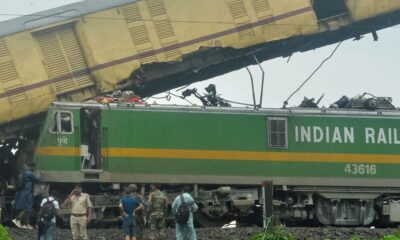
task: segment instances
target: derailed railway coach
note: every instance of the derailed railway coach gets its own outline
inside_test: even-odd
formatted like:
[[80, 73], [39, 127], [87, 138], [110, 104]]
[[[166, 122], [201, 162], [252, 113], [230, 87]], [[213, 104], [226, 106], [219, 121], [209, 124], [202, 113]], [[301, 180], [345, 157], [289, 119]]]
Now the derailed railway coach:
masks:
[[119, 190], [129, 182], [141, 185], [143, 194], [147, 183], [161, 183], [171, 200], [179, 193], [183, 183], [192, 186], [194, 197], [200, 208], [195, 217], [202, 226], [216, 226], [234, 217], [244, 222], [260, 218], [260, 205], [263, 201], [260, 188], [262, 181], [272, 181], [274, 185], [274, 215], [284, 221], [306, 221], [311, 220], [328, 225], [369, 225], [375, 221], [385, 224], [400, 222], [400, 159], [400, 112], [396, 110], [371, 111], [351, 109], [307, 109], [303, 108], [275, 109], [226, 108], [216, 107], [191, 107], [121, 104], [90, 104], [54, 103], [49, 110], [36, 148], [34, 160], [35, 170], [43, 174], [43, 182], [35, 186], [35, 192], [57, 190], [61, 197], [70, 190], [74, 182], [83, 182], [85, 190], [91, 193], [94, 206], [94, 220], [103, 220], [115, 218]]

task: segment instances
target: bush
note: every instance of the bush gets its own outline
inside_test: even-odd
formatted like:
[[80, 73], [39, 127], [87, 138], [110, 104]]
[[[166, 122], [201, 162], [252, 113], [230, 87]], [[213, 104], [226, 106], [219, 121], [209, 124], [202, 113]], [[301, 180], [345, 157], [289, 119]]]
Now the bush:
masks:
[[400, 240], [400, 230], [398, 231], [392, 235], [385, 235], [383, 239], [384, 240]]
[[256, 234], [255, 236], [251, 237], [251, 239], [249, 240], [294, 240], [293, 236], [289, 233], [278, 226], [273, 228], [272, 232], [268, 233], [268, 232]]
[[7, 231], [0, 223], [0, 240], [12, 240]]
[[400, 240], [400, 238], [394, 235], [385, 235], [383, 239], [384, 240]]

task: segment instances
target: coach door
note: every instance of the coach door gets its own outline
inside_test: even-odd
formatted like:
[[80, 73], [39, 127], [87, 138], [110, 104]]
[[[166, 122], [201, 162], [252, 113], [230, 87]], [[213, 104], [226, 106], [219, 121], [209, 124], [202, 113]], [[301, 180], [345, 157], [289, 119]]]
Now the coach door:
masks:
[[81, 169], [84, 171], [98, 171], [103, 169], [103, 164], [102, 151], [101, 134], [101, 112], [99, 108], [91, 107], [84, 107], [80, 111], [81, 140]]

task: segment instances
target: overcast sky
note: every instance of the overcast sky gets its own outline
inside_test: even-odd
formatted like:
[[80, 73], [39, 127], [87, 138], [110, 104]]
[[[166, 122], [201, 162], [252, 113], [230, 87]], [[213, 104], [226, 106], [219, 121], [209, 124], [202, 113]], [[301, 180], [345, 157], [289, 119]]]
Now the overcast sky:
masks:
[[[326, 94], [320, 105], [328, 106], [344, 95], [351, 97], [367, 92], [375, 95], [392, 97], [395, 105], [400, 107], [400, 66], [399, 62], [400, 46], [400, 25], [377, 32], [380, 40], [374, 43], [371, 34], [367, 35], [359, 41], [345, 41], [335, 54], [289, 102], [289, 106], [299, 105], [304, 96], [318, 98], [323, 94]], [[264, 94], [263, 107], [281, 107], [284, 101], [315, 69], [325, 58], [329, 56], [337, 44], [302, 53], [295, 53], [287, 64], [287, 58], [279, 58], [263, 62], [262, 66], [266, 73]], [[204, 87], [211, 83], [216, 84], [218, 93], [224, 98], [239, 102], [252, 103], [252, 95], [249, 75], [246, 69], [242, 69], [200, 83], [192, 84], [190, 88], [196, 87], [200, 92], [204, 92]], [[0, 21], [16, 16], [12, 15], [28, 14], [78, 1], [70, 0], [0, 0]], [[259, 99], [261, 77], [259, 67], [250, 67], [256, 82], [256, 94]], [[172, 97], [169, 103], [188, 104], [177, 98]], [[163, 103], [168, 102], [156, 99], [157, 103]], [[191, 98], [192, 103], [200, 103]], [[173, 90], [172, 93], [179, 94]], [[164, 93], [157, 96], [164, 96]]]

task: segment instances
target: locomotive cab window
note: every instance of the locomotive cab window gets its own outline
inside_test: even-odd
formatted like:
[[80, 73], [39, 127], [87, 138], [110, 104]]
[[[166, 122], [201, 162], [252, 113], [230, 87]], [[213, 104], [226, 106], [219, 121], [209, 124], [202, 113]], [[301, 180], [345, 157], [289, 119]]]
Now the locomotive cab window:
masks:
[[49, 130], [52, 133], [56, 133], [71, 134], [73, 129], [72, 125], [73, 125], [72, 117], [72, 113], [70, 112], [58, 112], [58, 111], [54, 113], [53, 117]]
[[287, 148], [287, 120], [288, 119], [284, 118], [270, 117], [272, 118], [268, 118], [268, 147], [271, 148]]
[[313, 0], [313, 7], [318, 20], [318, 21], [322, 21], [326, 19], [333, 18], [342, 15], [348, 14], [348, 10], [346, 5], [345, 0], [335, 0], [337, 1], [329, 0]]

